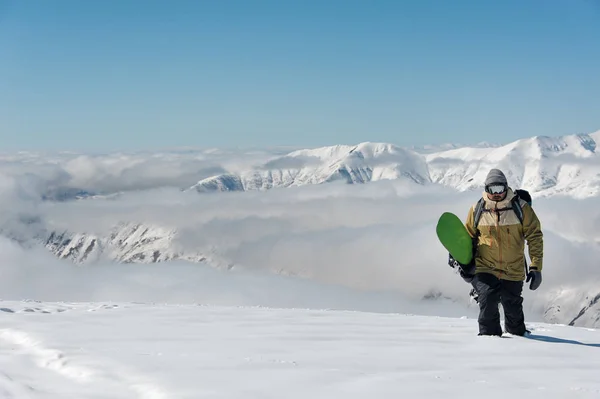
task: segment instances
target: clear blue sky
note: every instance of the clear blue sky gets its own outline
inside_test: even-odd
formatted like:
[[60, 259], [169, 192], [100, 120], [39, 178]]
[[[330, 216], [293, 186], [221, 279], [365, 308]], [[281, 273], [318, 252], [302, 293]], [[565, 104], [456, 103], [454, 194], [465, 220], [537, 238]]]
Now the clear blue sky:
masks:
[[0, 138], [3, 150], [30, 149], [72, 150], [153, 149], [181, 146], [313, 146], [378, 140], [403, 145], [451, 142], [471, 143], [480, 141], [507, 142], [521, 137], [586, 133], [600, 129], [600, 0], [370, 0], [195, 0], [191, 1], [117, 0], [0, 0]]

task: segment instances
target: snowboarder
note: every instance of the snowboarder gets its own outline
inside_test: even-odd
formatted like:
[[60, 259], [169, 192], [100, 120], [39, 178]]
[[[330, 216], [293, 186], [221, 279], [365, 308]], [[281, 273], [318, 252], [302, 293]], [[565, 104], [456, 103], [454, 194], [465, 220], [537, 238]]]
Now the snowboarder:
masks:
[[[530, 194], [527, 190], [521, 189], [515, 189], [514, 192], [516, 196], [525, 201], [526, 201], [529, 206], [532, 206], [532, 198]], [[474, 287], [470, 289], [469, 296], [476, 302], [478, 302], [479, 297], [477, 292]], [[525, 269], [527, 272], [527, 262], [525, 259], [524, 264]], [[459, 266], [456, 263], [455, 266]]]
[[[479, 312], [479, 335], [494, 335], [501, 336], [503, 332], [500, 323], [499, 303], [503, 307], [505, 318], [504, 328], [507, 333], [521, 336], [526, 334], [526, 329], [524, 320], [522, 291], [525, 278], [531, 290], [536, 290], [542, 282], [543, 238], [540, 221], [529, 202], [518, 197], [508, 185], [507, 180], [503, 172], [498, 169], [491, 169], [485, 180], [485, 188], [482, 198], [470, 208], [465, 226], [473, 239], [474, 257], [469, 265], [459, 265], [460, 276], [471, 285], [478, 296]], [[525, 242], [527, 242], [531, 261], [530, 270], [526, 271]], [[454, 266], [456, 262], [450, 255], [449, 263]]]

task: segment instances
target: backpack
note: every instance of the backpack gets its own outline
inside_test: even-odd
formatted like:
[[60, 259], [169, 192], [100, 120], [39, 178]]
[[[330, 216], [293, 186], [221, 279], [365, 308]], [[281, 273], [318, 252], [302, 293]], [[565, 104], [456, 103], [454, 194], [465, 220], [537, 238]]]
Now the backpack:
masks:
[[[532, 202], [532, 199], [528, 191], [523, 189], [515, 189], [515, 195], [511, 201], [511, 207], [517, 216], [521, 224], [523, 224], [523, 212], [518, 200], [522, 199], [525, 201], [531, 206]], [[480, 198], [475, 208], [474, 213], [474, 226], [476, 230], [478, 225], [482, 212], [483, 214], [485, 200], [482, 198]]]
[[532, 205], [532, 198], [530, 194], [527, 190], [521, 189], [517, 189], [516, 191], [515, 189], [515, 194], [523, 200], [527, 202], [531, 207]]

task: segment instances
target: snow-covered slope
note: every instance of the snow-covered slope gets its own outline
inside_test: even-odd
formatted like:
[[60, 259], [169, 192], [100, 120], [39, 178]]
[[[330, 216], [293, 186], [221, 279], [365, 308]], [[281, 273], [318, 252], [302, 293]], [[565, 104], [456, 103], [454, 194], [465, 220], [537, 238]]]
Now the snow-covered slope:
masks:
[[224, 398], [339, 398], [354, 399], [371, 397], [396, 399], [404, 397], [435, 398], [445, 397], [502, 399], [507, 398], [596, 398], [600, 389], [599, 369], [600, 331], [544, 324], [530, 324], [533, 333], [529, 338], [514, 337], [496, 338], [476, 336], [476, 320], [321, 310], [240, 308], [186, 305], [175, 306], [105, 302], [72, 304], [0, 302], [3, 323], [0, 329], [0, 391], [6, 398], [189, 399], [205, 397]]
[[555, 293], [544, 313], [544, 320], [553, 323], [567, 324], [573, 326], [595, 326], [600, 328], [600, 287], [596, 286], [587, 287], [583, 286], [577, 287], [564, 288]]
[[389, 144], [375, 143], [362, 143], [355, 146], [340, 145], [314, 149], [294, 151], [282, 157], [276, 158], [253, 170], [236, 174], [226, 174], [210, 177], [199, 182], [191, 188], [200, 192], [215, 191], [238, 191], [255, 190], [323, 183], [339, 181], [347, 183], [360, 183], [388, 179], [407, 179], [423, 185], [430, 180], [424, 158], [415, 152]]
[[191, 188], [200, 192], [256, 190], [340, 181], [348, 183], [361, 183], [389, 179], [407, 179], [418, 184], [437, 183], [461, 190], [480, 189], [490, 168], [499, 167], [506, 173], [512, 186], [525, 188], [539, 196], [562, 194], [580, 198], [600, 195], [600, 157], [597, 150], [600, 146], [600, 131], [592, 134], [582, 134], [559, 137], [534, 137], [520, 140], [501, 146], [484, 145], [456, 148], [439, 152], [424, 151], [418, 152], [383, 143], [362, 143], [356, 146], [342, 145], [295, 151], [247, 171], [239, 173], [222, 174], [202, 180]]

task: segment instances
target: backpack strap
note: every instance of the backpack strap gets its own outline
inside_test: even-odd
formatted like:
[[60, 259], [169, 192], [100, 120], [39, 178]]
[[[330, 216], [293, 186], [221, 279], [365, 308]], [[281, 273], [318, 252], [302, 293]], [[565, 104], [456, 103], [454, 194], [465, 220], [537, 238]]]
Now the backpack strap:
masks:
[[475, 207], [474, 214], [474, 226], [475, 230], [477, 230], [478, 224], [482, 214], [484, 208], [485, 200], [482, 198], [480, 198]]
[[485, 201], [483, 198], [480, 198], [475, 207], [474, 212], [474, 225], [475, 235], [472, 239], [473, 262], [474, 261], [477, 251], [480, 232], [478, 226], [480, 219], [484, 209]]
[[517, 216], [521, 224], [523, 224], [523, 219], [524, 217], [522, 208], [520, 204], [520, 198], [516, 195], [511, 201], [512, 208], [515, 213]]

